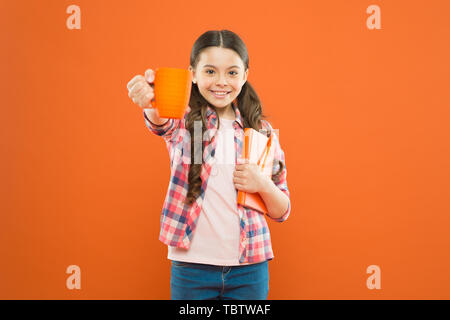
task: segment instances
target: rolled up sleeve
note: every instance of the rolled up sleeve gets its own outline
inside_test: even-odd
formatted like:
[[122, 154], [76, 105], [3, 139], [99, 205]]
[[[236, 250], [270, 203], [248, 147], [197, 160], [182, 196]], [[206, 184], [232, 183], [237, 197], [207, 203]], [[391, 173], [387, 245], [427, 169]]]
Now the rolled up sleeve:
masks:
[[[291, 211], [291, 207], [290, 194], [287, 183], [287, 170], [285, 158], [285, 154], [281, 147], [277, 134], [274, 131], [274, 137], [273, 142], [275, 146], [274, 159], [272, 173], [272, 180], [279, 189], [288, 196], [289, 200], [288, 207], [285, 213], [281, 217], [277, 218], [269, 217], [273, 220], [277, 222], [282, 222], [286, 220], [289, 216]], [[283, 165], [283, 169], [277, 179], [273, 176], [279, 171], [280, 167], [279, 160]], [[268, 125], [273, 132], [272, 126], [267, 122]]]
[[145, 111], [143, 112], [146, 125], [149, 130], [156, 135], [161, 136], [166, 140], [172, 140], [176, 135], [181, 121], [182, 120], [178, 119], [169, 118], [167, 122], [161, 125], [157, 125], [151, 122], [147, 117]]

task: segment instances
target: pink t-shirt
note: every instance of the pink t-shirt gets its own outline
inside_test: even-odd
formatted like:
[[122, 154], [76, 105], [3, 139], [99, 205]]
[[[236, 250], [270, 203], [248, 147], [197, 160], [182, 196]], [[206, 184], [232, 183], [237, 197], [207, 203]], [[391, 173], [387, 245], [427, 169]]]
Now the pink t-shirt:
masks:
[[233, 176], [235, 168], [235, 150], [233, 120], [225, 119], [220, 119], [220, 127], [216, 135], [217, 142], [215, 154], [215, 162], [212, 166], [207, 188], [205, 194], [202, 210], [199, 216], [197, 224], [189, 250], [172, 246], [168, 246], [168, 259], [196, 263], [200, 263], [223, 266], [240, 265], [239, 260], [240, 219], [237, 207], [237, 193], [233, 181]]

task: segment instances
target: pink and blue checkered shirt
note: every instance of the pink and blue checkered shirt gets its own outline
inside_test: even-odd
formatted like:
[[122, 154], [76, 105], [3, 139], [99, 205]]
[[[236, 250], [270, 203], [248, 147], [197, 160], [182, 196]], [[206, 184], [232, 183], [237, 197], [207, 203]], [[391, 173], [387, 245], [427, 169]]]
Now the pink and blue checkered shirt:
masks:
[[[196, 227], [197, 220], [201, 211], [203, 201], [213, 161], [216, 145], [215, 135], [217, 128], [217, 115], [209, 105], [206, 114], [208, 127], [203, 138], [203, 160], [201, 170], [201, 194], [190, 206], [184, 203], [188, 190], [188, 174], [191, 161], [190, 152], [190, 139], [185, 139], [187, 130], [185, 126], [186, 115], [191, 110], [188, 106], [183, 119], [170, 119], [164, 124], [159, 126], [151, 123], [144, 113], [145, 124], [151, 132], [159, 136], [163, 137], [169, 152], [171, 163], [171, 176], [161, 215], [159, 240], [168, 245], [188, 249]], [[273, 259], [273, 253], [269, 230], [264, 214], [237, 204], [237, 209], [240, 215], [240, 234], [239, 263], [255, 263]], [[242, 117], [234, 101], [232, 105], [236, 115], [236, 119], [233, 124], [235, 132], [234, 140], [236, 149], [236, 161], [243, 158], [244, 131]], [[275, 134], [273, 144], [275, 144], [275, 158], [272, 173], [275, 174], [279, 169], [278, 159], [285, 164], [284, 152], [281, 148], [277, 134]], [[277, 187], [289, 197], [289, 192], [286, 179], [287, 171], [285, 165], [280, 178], [274, 181]], [[282, 217], [275, 219], [269, 216], [273, 221], [282, 222], [288, 218], [291, 210], [290, 200], [287, 210]], [[262, 129], [274, 130], [267, 120], [262, 120]]]

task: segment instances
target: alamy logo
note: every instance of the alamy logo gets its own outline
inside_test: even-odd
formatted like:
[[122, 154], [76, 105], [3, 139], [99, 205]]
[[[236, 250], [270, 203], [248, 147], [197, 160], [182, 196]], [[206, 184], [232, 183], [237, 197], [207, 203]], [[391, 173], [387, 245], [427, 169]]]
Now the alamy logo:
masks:
[[71, 265], [67, 267], [66, 272], [66, 273], [71, 275], [66, 279], [66, 287], [70, 290], [77, 289], [81, 289], [81, 271], [79, 266], [75, 265]]
[[74, 29], [81, 29], [81, 11], [79, 6], [75, 5], [71, 5], [67, 7], [66, 12], [68, 14], [72, 14], [67, 18], [66, 23], [67, 28], [71, 30]]
[[367, 18], [366, 22], [367, 28], [371, 30], [376, 29], [381, 29], [381, 16], [380, 18], [381, 12], [380, 7], [377, 5], [371, 5], [367, 8], [366, 13], [368, 14], [372, 14]]
[[367, 267], [366, 273], [371, 274], [369, 273], [373, 273], [368, 278], [366, 282], [367, 288], [371, 290], [374, 289], [381, 289], [381, 270], [379, 266], [377, 265], [371, 265]]

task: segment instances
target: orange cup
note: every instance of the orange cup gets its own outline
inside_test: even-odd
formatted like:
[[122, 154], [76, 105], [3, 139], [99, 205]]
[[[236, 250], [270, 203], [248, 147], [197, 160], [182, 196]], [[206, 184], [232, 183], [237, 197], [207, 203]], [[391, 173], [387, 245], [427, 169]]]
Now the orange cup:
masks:
[[157, 109], [160, 117], [165, 118], [175, 118], [182, 119], [189, 103], [192, 84], [192, 77], [190, 71], [186, 69], [170, 68], [157, 68], [155, 71], [155, 78], [153, 83], [154, 89], [154, 98], [151, 102], [152, 107]]

